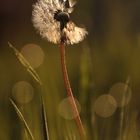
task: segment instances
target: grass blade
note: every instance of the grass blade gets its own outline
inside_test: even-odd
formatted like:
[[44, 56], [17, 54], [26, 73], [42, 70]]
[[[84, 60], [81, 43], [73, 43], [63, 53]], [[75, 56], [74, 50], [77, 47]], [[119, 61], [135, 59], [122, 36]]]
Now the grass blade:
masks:
[[[122, 107], [120, 114], [120, 125], [119, 136], [119, 140], [123, 140], [123, 128], [125, 116], [125, 107]], [[122, 99], [122, 103], [123, 105], [126, 101], [126, 94], [125, 94], [127, 91], [128, 87], [126, 86], [124, 89], [124, 91]], [[130, 77], [128, 75], [126, 82], [125, 81], [126, 85], [129, 85], [130, 81]]]
[[[16, 56], [20, 62], [26, 69], [27, 71], [40, 86], [41, 87], [42, 87], [42, 83], [40, 78], [36, 71], [33, 68], [30, 64], [24, 57], [12, 44], [8, 42], [9, 47], [12, 48], [15, 53]], [[45, 140], [49, 140], [49, 135], [48, 131], [47, 120], [45, 106], [44, 101], [42, 95], [41, 96], [42, 112], [42, 116], [43, 124], [44, 134]], [[30, 135], [32, 138], [32, 140], [34, 140], [31, 132], [23, 116], [18, 108], [12, 99], [10, 99], [10, 100], [16, 111], [21, 120], [24, 122], [25, 126], [30, 134]]]
[[29, 73], [35, 80], [35, 81], [41, 85], [42, 85], [41, 79], [40, 78], [38, 74], [37, 73], [30, 64], [20, 52], [9, 42], [8, 43], [9, 47], [13, 49], [15, 53], [15, 54], [22, 65], [26, 68]]
[[35, 140], [33, 135], [25, 119], [24, 118], [24, 117], [18, 107], [12, 99], [10, 97], [10, 101], [14, 108], [18, 116], [23, 123], [25, 128], [25, 129], [29, 135], [31, 139], [31, 140]]
[[46, 112], [44, 101], [42, 96], [41, 95], [42, 107], [42, 114], [43, 122], [43, 126], [45, 138], [45, 140], [49, 140], [49, 136], [48, 127], [47, 121]]

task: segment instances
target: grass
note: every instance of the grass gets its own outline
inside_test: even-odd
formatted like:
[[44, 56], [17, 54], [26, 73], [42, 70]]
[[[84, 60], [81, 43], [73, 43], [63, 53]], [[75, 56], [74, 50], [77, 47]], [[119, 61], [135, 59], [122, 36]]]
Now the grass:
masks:
[[10, 99], [10, 101], [16, 112], [21, 121], [23, 122], [25, 130], [26, 130], [31, 140], [35, 140], [35, 139], [26, 121], [24, 117], [18, 107], [12, 99]]
[[[57, 140], [61, 139], [68, 140], [81, 140], [79, 133], [75, 124], [74, 120], [69, 121], [64, 119], [59, 116], [58, 112], [55, 107], [59, 106], [56, 102], [61, 102], [62, 93], [60, 96], [58, 90], [54, 89], [49, 91], [48, 88], [50, 85], [44, 85], [36, 71], [22, 55], [18, 50], [9, 43], [9, 45], [14, 51], [19, 61], [26, 69], [32, 79], [36, 84], [34, 85], [39, 86], [39, 94], [38, 98], [39, 102], [38, 103], [34, 103], [34, 107], [38, 107], [40, 114], [40, 120], [41, 126], [37, 125], [38, 120], [33, 117], [32, 113], [31, 109], [27, 109], [17, 103], [12, 99], [10, 99], [11, 104], [15, 110], [15, 112], [24, 126], [22, 131], [27, 131], [19, 137], [22, 139], [27, 139], [36, 140], [40, 139], [45, 140]], [[98, 90], [94, 84], [92, 77], [92, 72], [90, 71], [92, 66], [90, 60], [91, 58], [89, 54], [89, 49], [84, 48], [80, 60], [80, 75], [81, 79], [79, 84], [80, 90], [79, 90], [81, 95], [79, 99], [81, 106], [82, 110], [81, 114], [85, 130], [86, 130], [86, 136], [85, 140], [110, 140], [114, 139], [119, 140], [131, 140], [133, 139], [138, 140], [139, 138], [137, 131], [137, 123], [136, 121], [137, 113], [133, 114], [129, 114], [130, 110], [129, 106], [117, 109], [114, 115], [108, 118], [102, 118], [96, 115], [96, 114], [91, 106], [95, 105], [93, 103], [99, 95], [97, 94]], [[50, 94], [52, 91], [57, 93], [58, 95], [52, 99], [53, 94]], [[128, 77], [125, 83], [130, 86], [130, 78]], [[125, 93], [121, 102], [125, 102], [126, 98]], [[117, 119], [118, 126], [112, 126], [117, 123], [114, 121]], [[28, 104], [26, 108], [32, 108]], [[34, 127], [32, 127], [31, 123], [34, 123]], [[124, 89], [124, 93], [128, 90]], [[37, 136], [36, 132], [40, 133]], [[93, 96], [93, 89], [95, 94]], [[21, 113], [25, 111], [27, 113]], [[87, 97], [87, 92], [89, 93]], [[33, 114], [36, 115], [35, 112]], [[30, 119], [26, 118], [30, 117]], [[42, 135], [42, 137], [39, 136]]]
[[[24, 66], [31, 76], [40, 86], [41, 89], [42, 87], [42, 83], [40, 78], [38, 74], [37, 73], [30, 64], [24, 57], [12, 44], [8, 42], [9, 47], [13, 49], [17, 58], [20, 62], [22, 65], [23, 66]], [[46, 111], [43, 97], [42, 96], [42, 92], [40, 95], [41, 99], [40, 97], [41, 101], [42, 119], [43, 120], [42, 123], [43, 123], [44, 139], [49, 140], [49, 135], [47, 123]], [[10, 101], [13, 106], [14, 107], [17, 114], [20, 119], [23, 123], [25, 127], [25, 129], [28, 133], [31, 139], [32, 140], [36, 140], [33, 135], [29, 127], [29, 126], [26, 121], [24, 117], [19, 108], [11, 98]]]

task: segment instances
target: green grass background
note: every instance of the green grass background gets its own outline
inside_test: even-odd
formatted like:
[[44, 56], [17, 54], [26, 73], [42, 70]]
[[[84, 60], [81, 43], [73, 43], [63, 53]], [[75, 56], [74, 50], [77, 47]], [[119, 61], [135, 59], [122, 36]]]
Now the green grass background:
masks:
[[[139, 114], [140, 106], [139, 99], [140, 101], [140, 1], [136, 0], [116, 0], [112, 1], [108, 0], [86, 0], [88, 1], [79, 0], [72, 16], [72, 19], [78, 24], [86, 27], [89, 33], [86, 39], [80, 44], [72, 46], [66, 46], [66, 56], [69, 75], [74, 95], [78, 100], [81, 106], [81, 112], [80, 114], [87, 133], [87, 140], [139, 140], [140, 126]], [[48, 122], [50, 140], [79, 140], [77, 129], [73, 120], [66, 120], [61, 117], [58, 112], [58, 105], [66, 96], [66, 92], [64, 87], [60, 63], [60, 57], [58, 45], [54, 45], [43, 39], [38, 35], [32, 26], [31, 17], [32, 5], [35, 1], [27, 0], [23, 1], [21, 0], [7, 1], [2, 0], [0, 8], [0, 89], [0, 140], [24, 140], [28, 139], [23, 125], [19, 119], [12, 105], [10, 104], [9, 99], [12, 95], [12, 89], [16, 82], [21, 81], [28, 81], [33, 86], [35, 94], [33, 100], [27, 104], [23, 105], [18, 105], [26, 120], [36, 140], [43, 140], [43, 131], [41, 117], [41, 113], [40, 94], [43, 94]], [[93, 105], [97, 97], [108, 92], [112, 85], [118, 82], [125, 82], [129, 76], [130, 78], [130, 85], [132, 92], [132, 97], [130, 103], [123, 108], [118, 108], [112, 116], [108, 118], [103, 118], [93, 113]], [[41, 46], [45, 54], [44, 63], [38, 68], [36, 70], [40, 77], [43, 83], [43, 93], [38, 84], [18, 61], [13, 52], [8, 46], [8, 40], [19, 50], [26, 44], [33, 43]], [[120, 122], [122, 121], [123, 125], [121, 129]], [[120, 115], [123, 111], [123, 116]]]

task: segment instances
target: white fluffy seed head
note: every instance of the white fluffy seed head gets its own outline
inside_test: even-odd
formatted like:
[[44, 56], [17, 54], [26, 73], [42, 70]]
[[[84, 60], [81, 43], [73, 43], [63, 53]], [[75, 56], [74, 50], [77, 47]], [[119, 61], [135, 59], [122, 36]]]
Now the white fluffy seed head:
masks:
[[66, 43], [69, 44], [75, 44], [81, 42], [85, 37], [88, 33], [87, 32], [84, 28], [82, 28], [75, 26], [76, 25], [72, 22], [69, 22], [66, 27], [67, 28], [64, 28], [63, 32], [65, 33], [66, 37]]
[[[72, 12], [73, 11], [73, 7], [75, 4], [76, 3], [72, 0], [38, 0], [38, 2], [33, 5], [32, 19], [34, 27], [35, 27], [42, 37], [53, 43], [57, 44], [61, 42], [61, 34], [65, 34], [65, 39], [66, 37], [65, 43], [68, 44], [74, 44], [78, 43], [84, 39], [87, 33], [87, 32], [84, 28], [80, 28], [76, 26], [73, 22], [69, 21], [66, 25], [64, 29], [61, 32], [60, 26], [60, 22], [55, 19], [54, 18], [55, 13], [58, 11], [67, 12], [68, 14]], [[67, 4], [66, 6], [66, 2], [70, 2]]]

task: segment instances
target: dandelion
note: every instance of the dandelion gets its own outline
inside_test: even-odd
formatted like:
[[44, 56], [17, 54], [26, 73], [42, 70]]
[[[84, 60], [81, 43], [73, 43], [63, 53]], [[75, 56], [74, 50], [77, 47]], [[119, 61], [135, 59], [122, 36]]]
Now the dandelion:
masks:
[[78, 43], [84, 39], [87, 33], [87, 31], [83, 28], [77, 27], [70, 19], [70, 14], [72, 13], [74, 5], [77, 3], [71, 0], [38, 0], [38, 2], [34, 5], [33, 6], [33, 14], [32, 12], [33, 17], [33, 19], [32, 17], [34, 27], [35, 27], [43, 38], [48, 39], [48, 41], [52, 42], [56, 44], [63, 42], [66, 44], [74, 44]]
[[62, 74], [63, 72], [64, 84], [67, 92], [67, 96], [71, 98], [70, 103], [73, 112], [73, 116], [77, 116], [75, 119], [76, 124], [78, 128], [81, 138], [82, 140], [84, 137], [85, 133], [81, 119], [75, 102], [71, 87], [69, 80], [66, 64], [65, 55], [65, 45], [70, 45], [78, 43], [84, 39], [87, 34], [87, 31], [83, 28], [77, 27], [70, 19], [70, 14], [71, 14], [76, 3], [75, 1], [69, 0], [38, 0], [33, 6], [33, 14], [32, 12], [33, 17], [32, 19], [34, 27], [35, 27], [42, 37], [53, 43], [58, 44], [59, 44], [61, 58]]

